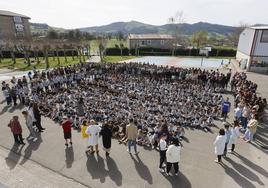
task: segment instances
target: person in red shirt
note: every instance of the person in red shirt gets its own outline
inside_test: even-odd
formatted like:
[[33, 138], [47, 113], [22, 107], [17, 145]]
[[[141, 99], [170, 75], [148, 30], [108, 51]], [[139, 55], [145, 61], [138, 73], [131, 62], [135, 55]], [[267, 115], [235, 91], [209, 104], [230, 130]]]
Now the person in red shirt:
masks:
[[25, 145], [26, 144], [22, 141], [24, 140], [22, 137], [22, 129], [20, 123], [18, 119], [18, 116], [13, 116], [12, 120], [9, 122], [8, 127], [10, 127], [12, 134], [13, 132], [14, 139], [16, 144], [21, 144]]
[[70, 142], [69, 142], [72, 147], [72, 136], [71, 131], [72, 131], [71, 127], [71, 123], [69, 119], [66, 117], [65, 118], [64, 116], [63, 121], [61, 125], [63, 129], [64, 137], [64, 138], [66, 142], [65, 144], [67, 148], [68, 146], [68, 140], [70, 140]]

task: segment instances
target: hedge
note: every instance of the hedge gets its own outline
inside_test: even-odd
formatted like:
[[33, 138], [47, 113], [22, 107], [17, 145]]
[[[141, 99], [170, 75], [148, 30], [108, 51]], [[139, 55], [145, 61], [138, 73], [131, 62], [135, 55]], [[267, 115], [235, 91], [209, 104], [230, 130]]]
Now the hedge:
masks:
[[[1, 58], [11, 58], [11, 54], [10, 51], [2, 51], [3, 57]], [[18, 58], [24, 58], [24, 53], [18, 52], [19, 51], [14, 51], [15, 57]], [[39, 57], [43, 57], [44, 55], [42, 51], [39, 51], [37, 52]], [[66, 50], [66, 56], [72, 56], [72, 52], [68, 50], [67, 52]], [[59, 51], [59, 56], [62, 56], [60, 57], [64, 56], [64, 51]], [[56, 57], [56, 51], [54, 51], [49, 51], [50, 56], [49, 54], [50, 57], [52, 53], [53, 55], [53, 52], [54, 52], [54, 53]], [[30, 53], [30, 57], [34, 57], [34, 53], [32, 50]], [[73, 52], [74, 57], [75, 56], [77, 56], [77, 52], [75, 49]]]
[[[139, 48], [139, 55], [142, 56], [171, 56], [172, 54], [172, 49], [165, 49], [155, 48], [145, 47], [143, 48]], [[209, 56], [216, 57], [216, 56], [229, 57], [235, 57], [236, 53], [236, 51], [232, 49], [213, 49], [211, 50], [213, 51], [209, 52]], [[175, 52], [175, 56], [200, 56], [199, 53], [199, 49], [176, 49]], [[106, 51], [106, 55], [111, 56], [117, 56], [121, 55], [120, 49], [118, 48], [107, 48]], [[125, 56], [130, 55], [136, 55], [136, 50], [134, 49], [123, 48], [123, 54], [121, 54]]]

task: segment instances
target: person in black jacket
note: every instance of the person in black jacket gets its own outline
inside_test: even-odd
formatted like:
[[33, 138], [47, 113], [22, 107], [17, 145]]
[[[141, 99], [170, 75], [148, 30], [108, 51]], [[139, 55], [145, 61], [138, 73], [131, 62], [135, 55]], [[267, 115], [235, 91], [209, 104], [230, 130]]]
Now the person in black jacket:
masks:
[[34, 103], [33, 106], [33, 111], [34, 117], [36, 120], [36, 122], [35, 122], [37, 129], [38, 127], [39, 132], [42, 132], [46, 129], [42, 127], [41, 122], [41, 114], [39, 109], [37, 103]]
[[111, 146], [111, 144], [112, 132], [110, 128], [107, 124], [106, 122], [102, 127], [101, 131], [100, 132], [100, 136], [102, 136], [103, 144], [103, 148], [106, 153], [107, 158], [108, 157], [110, 152]]

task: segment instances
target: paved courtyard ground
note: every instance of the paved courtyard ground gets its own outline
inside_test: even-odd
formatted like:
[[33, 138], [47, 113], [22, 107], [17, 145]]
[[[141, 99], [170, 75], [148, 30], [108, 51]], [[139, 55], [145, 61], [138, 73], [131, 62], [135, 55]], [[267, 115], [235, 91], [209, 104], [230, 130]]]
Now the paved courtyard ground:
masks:
[[[186, 134], [187, 140], [183, 142], [184, 146], [181, 153], [180, 174], [178, 177], [167, 177], [158, 172], [159, 155], [156, 151], [152, 151], [147, 148], [138, 147], [140, 154], [136, 156], [128, 154], [124, 145], [119, 145], [116, 140], [113, 141], [112, 148], [111, 157], [107, 159], [104, 154], [104, 152], [100, 152], [100, 156], [93, 156], [87, 157], [84, 152], [85, 146], [84, 142], [78, 132], [73, 131], [74, 143], [73, 147], [65, 148], [64, 143], [62, 128], [47, 118], [42, 119], [43, 125], [47, 130], [39, 136], [39, 140], [35, 143], [28, 143], [23, 147], [17, 147], [13, 145], [13, 138], [7, 125], [10, 119], [14, 115], [18, 115], [23, 126], [23, 136], [27, 138], [28, 134], [21, 113], [23, 106], [6, 108], [2, 96], [0, 98], [0, 118], [1, 122], [0, 131], [0, 148], [8, 152], [6, 156], [0, 152], [0, 165], [7, 165], [9, 168], [10, 178], [19, 168], [26, 168], [31, 175], [26, 175], [19, 179], [14, 178], [13, 185], [4, 173], [0, 173], [0, 182], [10, 187], [22, 187], [24, 186], [13, 186], [21, 180], [24, 182], [30, 181], [30, 178], [38, 176], [41, 182], [51, 183], [43, 187], [64, 187], [67, 185], [74, 187], [112, 187], [141, 188], [139, 187], [158, 188], [180, 187], [187, 188], [224, 188], [228, 187], [233, 188], [255, 188], [268, 187], [268, 177], [267, 124], [262, 124], [255, 144], [248, 144], [240, 140], [238, 141], [236, 153], [223, 160], [224, 165], [215, 164], [213, 142], [222, 123], [217, 121], [218, 128], [213, 128], [213, 133], [208, 133], [198, 130], [186, 130]], [[268, 76], [251, 73], [248, 73], [249, 78], [255, 81], [259, 84], [259, 92], [268, 98], [268, 86], [267, 88]], [[54, 179], [42, 171], [30, 166], [31, 162], [50, 171]], [[24, 187], [39, 187], [35, 184], [31, 185], [28, 184]], [[66, 179], [57, 179], [56, 175]], [[56, 181], [62, 181], [62, 184], [57, 184]]]

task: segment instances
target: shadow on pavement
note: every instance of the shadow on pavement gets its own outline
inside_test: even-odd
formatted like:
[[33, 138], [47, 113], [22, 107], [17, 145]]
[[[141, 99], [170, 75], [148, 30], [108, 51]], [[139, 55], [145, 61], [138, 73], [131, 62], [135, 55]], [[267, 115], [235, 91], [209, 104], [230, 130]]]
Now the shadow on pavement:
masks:
[[248, 179], [248, 180], [256, 182], [260, 185], [264, 185], [264, 184], [256, 174], [249, 169], [242, 165], [238, 163], [237, 163], [230, 158], [229, 159], [228, 157], [224, 159], [229, 162], [234, 168], [236, 171]]
[[28, 141], [27, 140], [28, 144], [28, 145], [24, 151], [24, 157], [22, 161], [21, 160], [20, 165], [23, 165], [26, 161], [30, 159], [31, 156], [33, 151], [36, 151], [39, 147], [43, 140], [42, 139], [41, 134], [38, 135], [38, 140], [36, 142]]
[[107, 160], [108, 174], [111, 179], [111, 180], [115, 182], [117, 186], [121, 186], [122, 184], [122, 174], [119, 170], [115, 162], [111, 157], [107, 157], [106, 162]]
[[221, 163], [221, 165], [224, 169], [226, 174], [230, 176], [239, 186], [245, 188], [243, 187], [248, 188], [256, 188], [251, 182], [241, 175], [236, 171], [232, 168], [229, 167], [223, 163]]
[[66, 161], [66, 166], [67, 168], [71, 168], [74, 161], [74, 153], [72, 145], [71, 147], [66, 147], [65, 152], [65, 156], [66, 158], [65, 163]]
[[108, 174], [108, 173], [105, 169], [104, 159], [98, 155], [96, 159], [95, 155], [92, 154], [88, 156], [86, 166], [87, 164], [87, 169], [90, 174], [91, 174], [93, 180], [94, 179], [99, 179], [101, 183], [103, 183], [105, 182], [105, 178]]
[[7, 101], [5, 99], [1, 101], [0, 104], [3, 104]]
[[5, 106], [0, 113], [0, 115], [2, 115], [8, 111], [9, 106]]
[[6, 164], [9, 166], [10, 170], [14, 169], [17, 164], [19, 161], [21, 157], [21, 152], [24, 146], [25, 145], [19, 145], [15, 143], [9, 152], [8, 156], [6, 158]]
[[179, 187], [186, 188], [191, 188], [192, 186], [190, 182], [187, 178], [183, 173], [179, 172], [179, 175], [177, 176], [168, 176], [163, 174], [163, 175], [170, 183], [172, 188], [178, 188], [176, 187], [181, 188]]
[[260, 166], [257, 165], [243, 156], [235, 152], [234, 155], [238, 157], [242, 162], [250, 168], [254, 170], [255, 171], [256, 171], [261, 174], [265, 177], [268, 178], [268, 173], [265, 169]]
[[153, 182], [152, 176], [148, 167], [143, 163], [138, 155], [135, 155], [137, 159], [136, 160], [132, 154], [130, 154], [131, 158], [134, 162], [136, 170], [141, 178], [148, 182], [151, 185]]
[[15, 106], [11, 106], [13, 107], [8, 110], [11, 114], [12, 113], [16, 110], [22, 110], [25, 106], [23, 104], [19, 104]]

